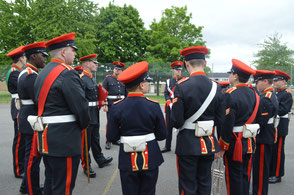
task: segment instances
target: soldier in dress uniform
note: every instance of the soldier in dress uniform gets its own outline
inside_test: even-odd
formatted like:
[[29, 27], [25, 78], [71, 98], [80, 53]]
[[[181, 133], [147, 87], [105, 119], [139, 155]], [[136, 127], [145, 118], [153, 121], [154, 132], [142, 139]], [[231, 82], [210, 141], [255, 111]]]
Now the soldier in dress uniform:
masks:
[[264, 70], [256, 70], [255, 77], [255, 81], [257, 89], [261, 94], [260, 97], [260, 103], [257, 121], [260, 126], [259, 134], [256, 135], [256, 148], [255, 153], [253, 157], [253, 195], [268, 195], [268, 182], [270, 167], [270, 163], [272, 155], [272, 151], [275, 140], [275, 131], [274, 122], [276, 117], [278, 113], [278, 101], [276, 96], [274, 92], [274, 88], [272, 87], [274, 74], [276, 74], [272, 71]]
[[83, 84], [78, 73], [71, 66], [76, 55], [77, 48], [74, 43], [75, 33], [70, 33], [54, 38], [46, 43], [52, 58], [51, 62], [41, 71], [35, 82], [34, 88], [35, 94], [35, 99], [38, 100], [38, 116], [42, 118], [44, 130], [38, 133], [38, 147], [39, 151], [43, 156], [43, 161], [45, 165], [45, 177], [44, 194], [71, 194], [74, 187], [81, 155], [81, 132], [88, 126], [89, 120], [88, 102], [83, 89]]
[[165, 106], [166, 116], [166, 124], [168, 131], [168, 135], [166, 140], [165, 147], [161, 150], [163, 154], [165, 152], [171, 151], [172, 132], [172, 128], [173, 129], [170, 121], [170, 117], [172, 105], [172, 101], [174, 97], [174, 92], [173, 92], [175, 84], [181, 79], [182, 79], [181, 73], [183, 62], [181, 61], [175, 61], [170, 65], [172, 69], [173, 77], [168, 79], [167, 78], [164, 94], [166, 102]]
[[274, 183], [281, 182], [281, 177], [284, 176], [285, 172], [285, 167], [284, 169], [285, 163], [285, 139], [288, 134], [289, 119], [290, 113], [292, 107], [293, 101], [291, 92], [287, 89], [286, 85], [288, 80], [292, 77], [286, 73], [279, 70], [274, 70], [275, 74], [274, 79], [274, 88], [276, 89], [276, 93], [279, 103], [279, 108], [278, 115], [280, 116], [280, 120], [279, 124], [277, 128], [278, 132], [278, 137], [273, 149], [273, 153], [271, 163], [269, 183]]
[[[114, 102], [126, 97], [127, 93], [127, 91], [125, 85], [117, 79], [120, 74], [125, 66], [122, 62], [116, 61], [114, 62], [113, 63], [114, 67], [113, 70], [113, 74], [111, 75], [107, 75], [104, 80], [103, 82], [103, 86], [109, 93], [107, 97], [108, 105], [107, 120], [109, 120], [109, 116], [108, 114]], [[111, 149], [111, 141], [110, 143], [107, 139], [106, 142], [105, 149]], [[119, 140], [118, 142], [114, 142], [113, 144], [119, 145]], [[108, 124], [106, 127], [106, 132], [108, 129]]]
[[[207, 77], [204, 71], [206, 64], [205, 56], [208, 52], [207, 48], [203, 46], [196, 46], [183, 49], [180, 53], [184, 58], [184, 65], [190, 74], [189, 78], [183, 79], [176, 84], [174, 92], [173, 106], [171, 113], [171, 122], [173, 127], [179, 129], [176, 142], [176, 149], [179, 180], [179, 194], [210, 194], [211, 190], [211, 184], [212, 180], [211, 175], [211, 168], [214, 158], [214, 154], [220, 150], [217, 140], [212, 132], [214, 126], [222, 123], [224, 116], [224, 109], [221, 97], [222, 96], [221, 89], [218, 85]], [[205, 128], [206, 132], [195, 130], [195, 127], [200, 124], [204, 124], [209, 128]]]
[[14, 136], [12, 148], [13, 158], [13, 166], [14, 176], [17, 178], [22, 178], [24, 174], [24, 165], [25, 149], [23, 143], [24, 142], [19, 132], [17, 120], [18, 112], [15, 105], [15, 99], [20, 98], [18, 97], [17, 88], [17, 80], [22, 68], [26, 63], [26, 59], [25, 55], [23, 51], [23, 46], [20, 46], [7, 54], [7, 56], [11, 58], [13, 62], [13, 63], [6, 76], [6, 82], [8, 90], [11, 94], [12, 98], [11, 103], [11, 116], [14, 122]]
[[[109, 128], [107, 132], [107, 139], [112, 142], [120, 139], [121, 141], [119, 153], [119, 165], [122, 190], [124, 195], [135, 195], [142, 194], [155, 195], [159, 167], [164, 161], [157, 141], [163, 140], [166, 138], [167, 132], [162, 111], [158, 102], [144, 97], [143, 94], [148, 92], [149, 88], [148, 63], [144, 61], [133, 65], [125, 70], [118, 78], [118, 79], [124, 83], [128, 89], [129, 93], [127, 97], [114, 103], [109, 115], [110, 115], [108, 123]], [[134, 146], [140, 146], [137, 148]]]
[[219, 143], [221, 150], [215, 157], [220, 157], [224, 156], [226, 185], [228, 194], [249, 195], [249, 184], [251, 169], [251, 162], [252, 154], [254, 151], [255, 145], [253, 137], [247, 138], [243, 138], [243, 133], [242, 133], [244, 124], [250, 124], [254, 123], [257, 113], [259, 105], [259, 97], [250, 84], [246, 84], [250, 76], [256, 72], [244, 63], [236, 59], [232, 59], [232, 67], [229, 73], [229, 82], [233, 87], [227, 90], [224, 99], [226, 108], [224, 124], [221, 126]]
[[[99, 116], [98, 97], [99, 97], [98, 87], [96, 82], [93, 78], [93, 73], [96, 72], [98, 67], [97, 54], [92, 54], [79, 58], [82, 64], [82, 68], [80, 71], [80, 75], [85, 85], [85, 91], [86, 97], [89, 102], [90, 123], [87, 129], [87, 135], [88, 151], [91, 149], [94, 159], [100, 168], [102, 168], [111, 162], [114, 158], [110, 157], [105, 158], [103, 154], [100, 146], [100, 142], [99, 127], [100, 127]], [[81, 157], [82, 161], [82, 165], [85, 175], [87, 175], [86, 152], [84, 130], [82, 133], [82, 155]], [[91, 159], [89, 155], [89, 176], [92, 178], [96, 177], [96, 173], [94, 171], [91, 167]]]
[[229, 81], [219, 81], [218, 83], [221, 87], [224, 94], [225, 92], [229, 87], [230, 85]]
[[29, 44], [23, 48], [28, 62], [22, 71], [19, 75], [18, 80], [18, 91], [19, 97], [21, 101], [21, 108], [19, 112], [19, 130], [21, 134], [24, 139], [25, 151], [25, 172], [20, 189], [21, 193], [37, 194], [42, 194], [40, 187], [39, 176], [40, 169], [39, 166], [41, 160], [41, 156], [35, 156], [32, 151], [34, 146], [32, 143], [34, 138], [34, 132], [27, 119], [29, 115], [37, 115], [37, 102], [35, 102], [34, 95], [33, 87], [36, 79], [39, 73], [38, 68], [44, 68], [46, 62], [46, 58], [48, 55], [46, 51], [45, 41]]

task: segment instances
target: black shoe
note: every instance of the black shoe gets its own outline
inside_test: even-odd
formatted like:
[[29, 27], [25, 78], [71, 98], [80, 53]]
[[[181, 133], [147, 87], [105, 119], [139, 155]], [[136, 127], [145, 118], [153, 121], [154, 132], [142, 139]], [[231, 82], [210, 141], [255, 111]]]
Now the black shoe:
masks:
[[[89, 177], [91, 178], [95, 178], [96, 177], [96, 173], [94, 171], [90, 166], [89, 168]], [[84, 173], [87, 177], [88, 176], [87, 172], [87, 168], [86, 170], [85, 168]]]
[[119, 146], [121, 142], [120, 141], [119, 139], [118, 141], [114, 142], [111, 143], [114, 145], [118, 145]]
[[103, 160], [100, 160], [102, 161], [98, 163], [99, 168], [102, 168], [109, 164], [113, 159], [112, 157], [108, 157], [104, 158]]
[[272, 184], [281, 182], [281, 177], [270, 177], [268, 181], [268, 182]]
[[28, 194], [26, 187], [21, 185], [19, 191], [21, 194]]
[[164, 147], [161, 151], [163, 153], [165, 153], [171, 151], [171, 149], [169, 148]]
[[15, 175], [15, 178], [20, 178], [20, 179], [24, 177], [24, 173], [19, 174], [21, 175]]
[[111, 142], [106, 142], [105, 149], [110, 150], [111, 148]]

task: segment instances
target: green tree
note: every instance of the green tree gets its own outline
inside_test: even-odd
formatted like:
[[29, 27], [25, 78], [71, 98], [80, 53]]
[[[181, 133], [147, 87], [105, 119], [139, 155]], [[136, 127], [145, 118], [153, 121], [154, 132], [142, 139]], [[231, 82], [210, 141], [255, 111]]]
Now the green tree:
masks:
[[144, 58], [145, 52], [147, 45], [147, 33], [142, 20], [139, 15], [138, 11], [133, 7], [129, 5], [125, 5], [122, 7], [117, 6], [111, 3], [109, 3], [108, 7], [104, 7], [100, 8], [100, 12], [98, 16], [97, 14], [96, 21], [97, 35], [98, 45], [99, 61], [104, 62], [110, 62], [118, 60], [124, 62], [135, 62], [140, 61]]
[[148, 54], [154, 58], [158, 59], [162, 59], [169, 62], [175, 61], [180, 59], [179, 52], [184, 48], [192, 46], [204, 46], [205, 42], [202, 38], [202, 26], [197, 27], [193, 24], [189, 23], [192, 17], [192, 13], [187, 14], [187, 7], [174, 7], [173, 5], [171, 9], [165, 9], [159, 22], [154, 19], [150, 27], [149, 36], [150, 34], [150, 42], [147, 48]]
[[258, 45], [262, 48], [253, 56], [257, 58], [254, 62], [253, 62], [257, 69], [261, 70], [262, 69], [272, 70], [277, 69], [284, 71], [291, 75], [291, 66], [293, 66], [294, 65], [294, 61], [293, 57], [294, 51], [288, 48], [286, 44], [281, 42], [281, 38], [282, 36], [277, 33], [273, 35], [269, 36], [265, 39], [263, 43], [262, 43]]

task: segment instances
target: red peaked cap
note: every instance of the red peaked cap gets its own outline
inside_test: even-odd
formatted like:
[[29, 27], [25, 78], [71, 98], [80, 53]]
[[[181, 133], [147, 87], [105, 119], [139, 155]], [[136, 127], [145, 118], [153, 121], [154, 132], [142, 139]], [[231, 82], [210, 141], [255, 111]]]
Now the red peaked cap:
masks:
[[269, 79], [273, 79], [273, 78], [275, 74], [273, 71], [265, 70], [256, 70], [254, 76], [254, 81], [257, 82], [258, 80]]
[[24, 46], [21, 46], [17, 48], [8, 53], [7, 56], [13, 59], [16, 59], [24, 55], [24, 51], [23, 50]]
[[274, 80], [282, 79], [288, 81], [288, 79], [292, 78], [291, 77], [290, 75], [282, 71], [278, 70], [274, 70], [275, 73]]
[[26, 46], [24, 46], [23, 50], [27, 56], [28, 55], [35, 53], [41, 53], [45, 55], [46, 56], [48, 56], [48, 53], [46, 51], [46, 41], [40, 41], [42, 42], [38, 42], [30, 44]]
[[195, 46], [193, 47], [186, 48], [182, 50], [181, 51], [180, 53], [183, 57], [184, 55], [185, 61], [188, 61], [194, 59], [205, 59], [205, 55], [209, 54], [208, 53], [208, 49], [204, 46]]
[[72, 32], [72, 33], [65, 34], [55, 38], [51, 40], [46, 43], [46, 47], [48, 47], [49, 51], [60, 48], [70, 46], [76, 50], [78, 50], [74, 43], [74, 40], [76, 33]]
[[96, 60], [97, 56], [97, 54], [92, 54], [90, 55], [89, 55], [79, 58], [79, 61], [92, 60], [92, 59]]
[[223, 88], [227, 87], [230, 83], [229, 81], [219, 81], [218, 84]]
[[114, 61], [113, 64], [115, 68], [121, 69], [125, 67], [125, 63], [124, 65], [123, 63], [118, 61]]
[[249, 79], [250, 75], [255, 74], [255, 70], [250, 67], [244, 63], [239, 60], [235, 59], [232, 59], [232, 67], [230, 71], [227, 73], [235, 73], [239, 75], [241, 77], [245, 79]]
[[131, 66], [126, 69], [120, 74], [119, 73], [118, 80], [119, 80], [126, 85], [127, 88], [132, 87], [136, 85], [145, 80], [149, 81], [147, 80], [149, 79], [148, 72], [148, 64], [146, 61], [142, 61]]
[[83, 70], [83, 66], [77, 66], [73, 68], [76, 70]]
[[181, 61], [177, 61], [173, 62], [170, 66], [172, 67], [170, 68], [177, 69], [182, 69], [183, 62]]

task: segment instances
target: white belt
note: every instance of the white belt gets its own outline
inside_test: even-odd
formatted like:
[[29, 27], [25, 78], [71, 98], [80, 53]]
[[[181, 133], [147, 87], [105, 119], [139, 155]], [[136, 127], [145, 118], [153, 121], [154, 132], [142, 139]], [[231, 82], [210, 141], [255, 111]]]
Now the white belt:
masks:
[[76, 119], [75, 115], [61, 115], [57, 116], [48, 116], [42, 117], [43, 124], [44, 123], [48, 124], [53, 123], [61, 123], [72, 122], [76, 121]]
[[[155, 139], [155, 137], [154, 133], [152, 133], [145, 135], [146, 137], [146, 142], [149, 141], [151, 141]], [[120, 143], [125, 143], [125, 141], [124, 137], [133, 137], [131, 136], [121, 136], [120, 141], [122, 142]]]
[[179, 129], [181, 130], [186, 129], [191, 130], [195, 130], [195, 123], [191, 122], [189, 122], [185, 121], [185, 122], [181, 128]]
[[92, 106], [97, 106], [97, 102], [89, 102], [89, 104], [87, 105]]
[[243, 126], [235, 126], [234, 125], [233, 130], [234, 133], [243, 132]]
[[19, 98], [19, 96], [16, 92], [16, 94], [11, 94], [11, 97], [14, 98]]
[[281, 118], [288, 118], [288, 114], [285, 115], [281, 116], [279, 117]]
[[34, 105], [34, 102], [30, 99], [26, 99], [28, 100], [21, 100], [22, 105]]
[[118, 96], [112, 95], [108, 95], [107, 98], [110, 99], [121, 99], [125, 97], [124, 95], [116, 95]]
[[267, 124], [273, 124], [274, 122], [274, 117], [273, 117], [269, 119]]

